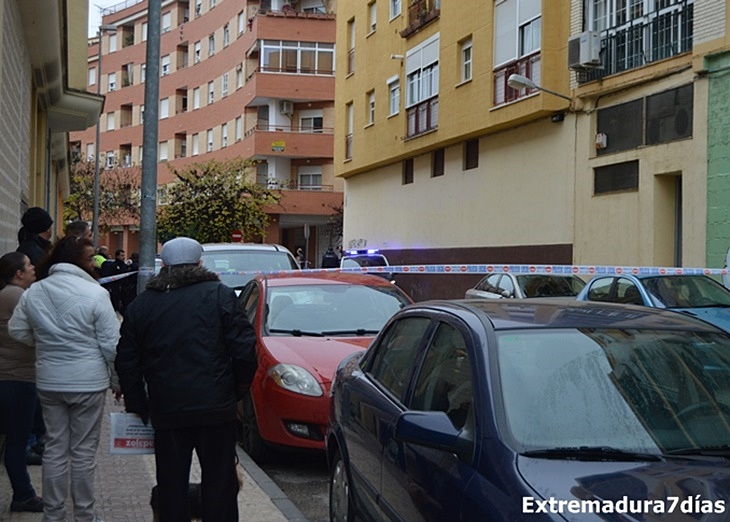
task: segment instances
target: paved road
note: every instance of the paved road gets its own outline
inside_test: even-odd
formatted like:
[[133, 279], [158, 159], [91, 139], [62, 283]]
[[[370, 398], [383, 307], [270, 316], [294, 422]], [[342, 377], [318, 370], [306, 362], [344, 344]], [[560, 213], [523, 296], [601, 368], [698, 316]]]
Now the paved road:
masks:
[[259, 466], [286, 495], [310, 522], [328, 522], [328, 473], [326, 459], [323, 453], [282, 452], [277, 454], [270, 462]]

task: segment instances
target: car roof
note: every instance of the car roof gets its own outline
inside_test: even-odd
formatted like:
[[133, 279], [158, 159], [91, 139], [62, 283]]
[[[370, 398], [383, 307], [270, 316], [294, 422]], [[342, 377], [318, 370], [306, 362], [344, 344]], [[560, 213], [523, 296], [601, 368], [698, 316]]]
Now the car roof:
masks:
[[474, 314], [491, 323], [495, 330], [502, 330], [520, 328], [633, 328], [706, 331], [724, 333], [721, 329], [702, 321], [686, 315], [666, 310], [634, 305], [601, 302], [569, 301], [546, 298], [492, 300], [476, 298], [420, 302], [410, 305], [402, 311], [424, 308], [453, 313], [457, 315]]
[[246, 243], [204, 243], [202, 246], [204, 252], [209, 251], [241, 250], [252, 251], [280, 251], [290, 253], [288, 249], [282, 245], [274, 244]]
[[373, 275], [343, 272], [314, 272], [298, 272], [263, 274], [259, 274], [254, 277], [257, 281], [266, 280], [266, 284], [271, 287], [316, 284], [355, 284], [379, 287], [391, 288], [395, 285], [381, 277]]

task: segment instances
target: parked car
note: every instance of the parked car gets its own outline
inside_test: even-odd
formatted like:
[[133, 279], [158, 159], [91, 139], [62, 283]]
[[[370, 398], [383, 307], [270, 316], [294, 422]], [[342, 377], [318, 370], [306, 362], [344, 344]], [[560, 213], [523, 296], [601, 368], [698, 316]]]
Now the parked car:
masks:
[[340, 261], [341, 268], [376, 267], [383, 270], [367, 273], [377, 275], [391, 282], [395, 281], [393, 273], [384, 268], [390, 266], [386, 256], [382, 254], [376, 249], [360, 249], [345, 251]]
[[[524, 520], [650, 520], [638, 514], [625, 517], [607, 511], [619, 501], [663, 502], [666, 515], [675, 496], [699, 514], [697, 502], [711, 509], [730, 500], [730, 335], [708, 323], [667, 311], [629, 305], [544, 299], [506, 300], [468, 300], [418, 302], [396, 313], [366, 351], [350, 355], [338, 367], [332, 387], [332, 412], [327, 434], [331, 520], [443, 520], [509, 522]], [[565, 510], [562, 516], [539, 511], [540, 502], [581, 502], [591, 500], [605, 507], [607, 515]], [[687, 516], [691, 520], [725, 520], [726, 514]], [[638, 513], [653, 514], [645, 503]]]
[[390, 317], [412, 301], [401, 289], [379, 278], [360, 274], [330, 272], [326, 273], [303, 273], [255, 276], [242, 290], [239, 301], [256, 330], [258, 367], [250, 391], [239, 404], [239, 441], [249, 455], [257, 461], [265, 461], [272, 449], [280, 446], [324, 450], [324, 436], [329, 414], [329, 395], [331, 380], [338, 363], [350, 353], [364, 350]]
[[695, 316], [730, 331], [730, 291], [710, 277], [702, 275], [615, 275], [613, 276], [597, 276], [591, 280], [578, 296], [578, 300], [628, 303], [659, 308], [665, 308]]
[[473, 288], [466, 290], [465, 298], [486, 298], [490, 299], [513, 298], [562, 297], [574, 299], [585, 286], [585, 281], [579, 277], [574, 275], [496, 273], [494, 273], [486, 276]]
[[229, 286], [239, 290], [251, 279], [256, 271], [263, 271], [268, 272], [296, 270], [300, 268], [292, 253], [285, 246], [274, 244], [240, 243], [203, 243], [202, 265], [212, 271], [218, 273], [222, 282]]

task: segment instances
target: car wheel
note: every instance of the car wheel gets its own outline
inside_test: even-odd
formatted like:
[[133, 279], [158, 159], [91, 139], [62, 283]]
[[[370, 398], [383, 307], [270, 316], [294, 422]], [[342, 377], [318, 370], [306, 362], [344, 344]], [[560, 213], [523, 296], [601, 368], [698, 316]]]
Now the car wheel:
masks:
[[243, 399], [243, 418], [241, 424], [241, 445], [245, 452], [255, 461], [259, 463], [265, 462], [270, 455], [270, 451], [267, 447], [265, 442], [260, 435], [251, 393], [247, 393]]
[[333, 464], [330, 471], [329, 492], [329, 518], [331, 522], [354, 522], [355, 518], [354, 509], [347, 470], [344, 462], [338, 449], [333, 457]]

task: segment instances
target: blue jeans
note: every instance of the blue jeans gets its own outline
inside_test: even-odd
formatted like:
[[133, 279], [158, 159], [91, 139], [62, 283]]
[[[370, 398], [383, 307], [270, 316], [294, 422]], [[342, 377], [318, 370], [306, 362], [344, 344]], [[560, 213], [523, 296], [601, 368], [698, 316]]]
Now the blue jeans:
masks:
[[26, 446], [33, 427], [38, 398], [35, 384], [31, 382], [11, 381], [0, 381], [0, 416], [3, 420], [6, 434], [6, 444], [4, 456], [4, 464], [13, 489], [13, 501], [23, 502], [35, 497], [36, 493], [31, 483], [26, 464]]

